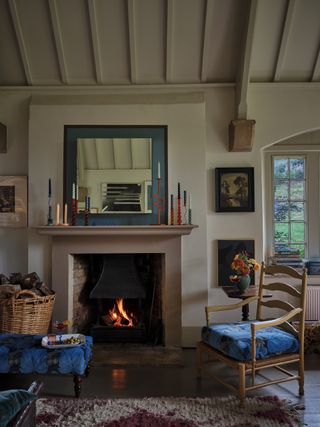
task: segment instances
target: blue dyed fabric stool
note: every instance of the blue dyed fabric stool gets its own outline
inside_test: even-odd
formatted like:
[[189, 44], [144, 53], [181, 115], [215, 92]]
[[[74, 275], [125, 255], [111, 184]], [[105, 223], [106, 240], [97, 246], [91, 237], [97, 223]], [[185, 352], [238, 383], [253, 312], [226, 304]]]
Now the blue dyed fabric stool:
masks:
[[86, 343], [73, 347], [48, 349], [41, 346], [41, 342], [44, 335], [11, 334], [5, 333], [0, 335], [0, 373], [28, 374], [32, 373], [43, 374], [73, 374], [75, 395], [79, 398], [81, 391], [81, 385], [82, 377], [88, 375], [89, 363], [92, 357], [92, 352], [93, 340], [91, 336], [86, 336]]

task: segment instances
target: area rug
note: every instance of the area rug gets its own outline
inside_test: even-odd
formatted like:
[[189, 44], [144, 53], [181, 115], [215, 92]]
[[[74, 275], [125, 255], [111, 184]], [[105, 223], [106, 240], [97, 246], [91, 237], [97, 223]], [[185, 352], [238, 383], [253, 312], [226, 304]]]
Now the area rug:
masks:
[[235, 427], [295, 427], [300, 425], [297, 413], [287, 402], [275, 396], [246, 398], [246, 408], [240, 408], [237, 397], [214, 398], [201, 398], [169, 397], [134, 399], [64, 399], [42, 398], [37, 401], [37, 408], [36, 427], [42, 427], [46, 426], [63, 427], [87, 426], [106, 427]]

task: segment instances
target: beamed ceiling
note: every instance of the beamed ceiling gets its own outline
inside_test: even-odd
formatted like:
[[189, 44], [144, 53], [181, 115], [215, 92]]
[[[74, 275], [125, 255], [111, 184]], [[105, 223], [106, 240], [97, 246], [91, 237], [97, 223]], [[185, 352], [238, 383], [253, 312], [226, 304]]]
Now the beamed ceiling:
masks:
[[320, 0], [4, 0], [0, 0], [0, 86], [43, 86], [142, 85], [235, 83], [240, 81], [255, 82], [320, 82]]

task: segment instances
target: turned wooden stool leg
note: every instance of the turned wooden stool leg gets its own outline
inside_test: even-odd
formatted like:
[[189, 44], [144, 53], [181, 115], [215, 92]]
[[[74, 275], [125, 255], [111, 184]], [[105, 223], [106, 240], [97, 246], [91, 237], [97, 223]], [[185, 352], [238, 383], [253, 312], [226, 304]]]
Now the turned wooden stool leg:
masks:
[[81, 375], [74, 375], [73, 379], [74, 383], [74, 389], [75, 395], [78, 399], [80, 397], [81, 389], [81, 385], [82, 379]]

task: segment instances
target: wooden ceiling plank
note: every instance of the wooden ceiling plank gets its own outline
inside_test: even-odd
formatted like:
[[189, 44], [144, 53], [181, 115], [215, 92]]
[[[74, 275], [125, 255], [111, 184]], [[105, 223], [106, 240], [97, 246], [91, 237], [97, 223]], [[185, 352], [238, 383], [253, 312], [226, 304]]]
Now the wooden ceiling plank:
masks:
[[245, 38], [244, 37], [243, 54], [240, 63], [240, 67], [238, 70], [238, 76], [236, 90], [235, 117], [237, 119], [247, 119], [247, 102], [248, 88], [250, 80], [252, 49], [253, 43], [256, 18], [257, 4], [258, 4], [257, 0], [251, 0], [249, 17], [247, 27]]
[[311, 80], [312, 82], [316, 82], [320, 80], [320, 48], [319, 46], [317, 57], [315, 61], [315, 65], [314, 66], [312, 75]]
[[168, 83], [172, 82], [173, 62], [173, 39], [174, 27], [173, 29], [174, 23], [174, 1], [172, 0], [167, 0], [167, 26], [166, 49], [166, 83]]
[[18, 12], [17, 5], [15, 0], [9, 0], [9, 7], [13, 23], [14, 30], [17, 38], [18, 44], [23, 65], [26, 78], [28, 85], [33, 85], [33, 81], [31, 73], [31, 69], [27, 51], [25, 41], [23, 34], [20, 20]]
[[213, 2], [212, 0], [206, 0], [205, 16], [204, 20], [203, 39], [202, 55], [201, 68], [201, 82], [206, 82], [207, 80], [208, 56], [209, 58], [209, 47], [211, 44], [210, 36], [212, 28], [212, 21], [208, 17], [212, 16]]
[[134, 0], [128, 0], [128, 27], [129, 37], [130, 57], [131, 79], [132, 84], [137, 82], [136, 60], [136, 47], [135, 26], [135, 17], [134, 4]]
[[279, 51], [274, 75], [274, 82], [280, 81], [281, 77], [281, 73], [285, 58], [291, 29], [293, 21], [293, 16], [294, 16], [296, 0], [289, 0], [286, 15], [283, 31], [281, 39]]
[[103, 81], [102, 67], [101, 58], [101, 53], [99, 35], [99, 31], [97, 21], [97, 9], [96, 0], [88, 0], [88, 6], [90, 22], [92, 39], [93, 49], [93, 53], [95, 65], [97, 83], [101, 84], [105, 83]]
[[68, 84], [69, 82], [64, 50], [63, 41], [60, 22], [57, 7], [56, 0], [49, 0], [49, 6], [51, 19], [53, 30], [54, 37], [57, 53], [60, 70], [61, 78], [63, 83]]

